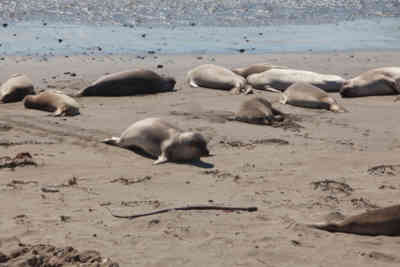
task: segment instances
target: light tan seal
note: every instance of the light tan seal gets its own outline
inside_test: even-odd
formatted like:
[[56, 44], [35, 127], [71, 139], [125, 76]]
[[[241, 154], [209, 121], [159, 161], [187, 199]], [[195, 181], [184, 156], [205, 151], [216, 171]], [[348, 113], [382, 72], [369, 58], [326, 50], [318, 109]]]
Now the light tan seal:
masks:
[[235, 120], [248, 123], [257, 124], [270, 125], [274, 122], [279, 121], [284, 121], [283, 113], [273, 107], [270, 102], [266, 99], [261, 97], [254, 97], [247, 100], [242, 103], [238, 111], [232, 119]]
[[370, 70], [366, 72], [362, 73], [354, 78], [347, 80], [344, 84], [340, 92], [342, 97], [353, 97], [374, 96], [387, 95], [400, 94], [400, 67], [386, 67], [384, 68], [379, 68]]
[[287, 67], [283, 66], [276, 65], [272, 65], [267, 63], [258, 63], [242, 68], [238, 68], [232, 69], [233, 72], [245, 78], [247, 78], [249, 75], [259, 73], [273, 69], [287, 69]]
[[322, 74], [314, 72], [302, 70], [290, 69], [273, 69], [260, 73], [250, 75], [246, 78], [249, 85], [256, 89], [262, 90], [266, 90], [275, 92], [284, 91], [291, 85], [298, 82], [302, 82], [311, 84], [327, 92], [339, 92], [345, 80], [342, 77], [335, 75]]
[[164, 77], [150, 70], [142, 69], [138, 69], [136, 70], [130, 70], [111, 74], [103, 76], [94, 82], [88, 87], [80, 91], [76, 96], [126, 96], [142, 94], [150, 94], [169, 91], [173, 90], [176, 83], [175, 79], [171, 77]]
[[368, 235], [375, 236], [379, 235], [396, 236], [400, 236], [400, 205], [395, 205], [384, 208], [377, 209], [370, 211], [357, 215], [349, 217], [340, 222], [336, 223], [329, 223], [313, 224], [309, 226], [314, 228], [331, 232], [339, 232], [356, 234], [363, 235]]
[[22, 100], [26, 95], [35, 94], [34, 87], [33, 83], [30, 78], [25, 75], [21, 74], [14, 74], [6, 82], [1, 85], [0, 90], [0, 102], [4, 103], [17, 102]]
[[147, 118], [134, 123], [123, 132], [120, 137], [114, 137], [103, 140], [104, 143], [118, 146], [126, 148], [139, 148], [149, 155], [157, 159], [153, 164], [158, 164], [170, 161], [193, 161], [198, 160], [202, 157], [209, 156], [209, 151], [207, 148], [207, 143], [205, 139], [201, 134], [193, 132], [185, 132], [165, 121], [159, 118]]
[[324, 91], [317, 87], [307, 83], [295, 83], [290, 86], [282, 93], [280, 103], [284, 104], [288, 104], [301, 107], [319, 109], [326, 109], [335, 112], [347, 112], [343, 107], [339, 106], [335, 99], [329, 95]]
[[251, 93], [251, 89], [246, 87], [246, 79], [236, 74], [230, 70], [226, 68], [219, 66], [211, 64], [205, 64], [197, 67], [191, 70], [187, 74], [187, 81], [191, 87], [201, 87], [213, 89], [230, 90], [234, 94], [246, 93], [245, 94]]
[[50, 91], [44, 91], [37, 95], [29, 95], [24, 98], [24, 106], [27, 108], [32, 109], [45, 110], [43, 111], [53, 112], [53, 116], [74, 116], [80, 114], [79, 109], [79, 104], [72, 98], [58, 91], [48, 90]]

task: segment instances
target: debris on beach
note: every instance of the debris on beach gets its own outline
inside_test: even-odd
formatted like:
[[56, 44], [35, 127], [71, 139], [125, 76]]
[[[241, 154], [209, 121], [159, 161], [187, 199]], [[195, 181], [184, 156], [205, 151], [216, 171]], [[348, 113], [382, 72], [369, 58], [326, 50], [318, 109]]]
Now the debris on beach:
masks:
[[8, 156], [0, 157], [0, 169], [5, 168], [9, 168], [14, 169], [17, 167], [21, 167], [29, 165], [37, 166], [38, 165], [33, 159], [30, 153], [28, 152], [22, 152], [17, 154], [14, 158], [12, 158]]

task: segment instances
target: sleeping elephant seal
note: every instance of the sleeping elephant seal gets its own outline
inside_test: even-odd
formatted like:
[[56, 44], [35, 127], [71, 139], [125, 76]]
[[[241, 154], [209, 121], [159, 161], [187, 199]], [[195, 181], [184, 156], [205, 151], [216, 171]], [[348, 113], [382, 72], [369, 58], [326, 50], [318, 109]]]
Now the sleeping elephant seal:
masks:
[[295, 83], [287, 88], [282, 94], [280, 103], [284, 104], [288, 104], [301, 107], [309, 108], [322, 109], [326, 109], [335, 112], [346, 112], [346, 110], [337, 104], [336, 100], [330, 96], [324, 91], [317, 87], [310, 84], [304, 83]]
[[280, 69], [287, 69], [287, 67], [283, 66], [273, 65], [265, 63], [257, 63], [244, 68], [238, 68], [232, 69], [233, 72], [245, 78], [252, 74], [259, 73], [273, 69], [277, 68]]
[[400, 205], [395, 205], [389, 207], [377, 209], [363, 213], [362, 214], [349, 217], [341, 222], [335, 223], [327, 223], [315, 224], [309, 225], [310, 227], [331, 232], [340, 232], [356, 234], [363, 235], [369, 235], [374, 236], [378, 235], [399, 236], [400, 234]]
[[198, 160], [202, 157], [209, 156], [209, 151], [207, 148], [207, 143], [205, 139], [201, 134], [193, 132], [185, 132], [159, 118], [148, 118], [143, 120], [138, 121], [133, 124], [122, 133], [120, 137], [114, 137], [103, 140], [104, 143], [127, 148], [134, 147], [141, 149], [152, 157], [158, 158], [153, 164], [158, 164], [170, 161], [191, 161]]
[[80, 91], [76, 96], [127, 96], [141, 94], [149, 94], [161, 92], [172, 91], [176, 83], [175, 79], [171, 77], [163, 77], [151, 70], [139, 69], [137, 70], [124, 71], [103, 76], [94, 82], [88, 87]]
[[35, 94], [33, 83], [26, 75], [20, 74], [14, 74], [6, 82], [1, 85], [0, 90], [0, 102], [4, 103], [17, 102], [23, 100], [26, 95], [30, 95]]
[[233, 119], [238, 121], [255, 124], [271, 125], [273, 122], [280, 121], [284, 121], [283, 113], [276, 109], [272, 107], [271, 103], [267, 99], [260, 97], [255, 97], [250, 99], [243, 102], [240, 107], [238, 112], [235, 115]]
[[197, 67], [191, 70], [187, 74], [187, 81], [191, 87], [201, 87], [213, 89], [229, 90], [235, 94], [245, 93], [246, 94], [251, 93], [251, 89], [246, 87], [246, 79], [236, 74], [230, 70], [223, 67], [211, 64], [205, 64]]
[[355, 97], [372, 96], [387, 95], [400, 94], [400, 67], [387, 67], [383, 68], [379, 68], [370, 70], [361, 74], [354, 78], [347, 80], [344, 84], [340, 92], [342, 97]]
[[339, 92], [345, 80], [341, 77], [336, 75], [330, 75], [317, 73], [309, 71], [290, 69], [272, 69], [258, 74], [253, 74], [247, 77], [247, 81], [249, 85], [256, 89], [273, 91], [274, 92], [284, 91], [291, 85], [298, 82], [302, 82], [311, 84], [327, 92]]
[[29, 95], [24, 98], [24, 105], [26, 108], [42, 110], [52, 112], [54, 116], [72, 116], [80, 114], [79, 109], [79, 104], [72, 98], [58, 91], [44, 91], [37, 95]]

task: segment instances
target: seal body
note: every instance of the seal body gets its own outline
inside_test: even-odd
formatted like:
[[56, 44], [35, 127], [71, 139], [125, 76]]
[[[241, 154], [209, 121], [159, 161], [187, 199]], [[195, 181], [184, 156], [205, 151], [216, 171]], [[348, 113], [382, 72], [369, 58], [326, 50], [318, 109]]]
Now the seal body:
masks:
[[238, 68], [232, 69], [233, 72], [245, 78], [247, 78], [249, 75], [259, 73], [273, 69], [287, 69], [287, 67], [283, 66], [273, 65], [266, 63], [256, 63], [258, 64], [254, 64], [247, 67], [242, 68]]
[[34, 87], [33, 83], [30, 78], [25, 75], [21, 74], [14, 74], [11, 78], [1, 85], [0, 90], [0, 102], [6, 103], [13, 102], [17, 102], [22, 100], [26, 95], [30, 95], [35, 94]]
[[113, 137], [109, 139], [105, 139], [103, 142], [107, 144], [116, 145], [121, 147], [130, 148], [134, 147], [139, 148], [154, 158], [158, 158], [153, 164], [158, 164], [170, 161], [190, 161], [197, 160], [201, 157], [209, 156], [209, 151], [207, 148], [207, 143], [205, 139], [201, 134], [192, 132], [185, 132], [165, 121], [159, 118], [148, 118], [143, 120], [138, 121], [133, 124], [122, 133], [120, 137]]
[[309, 226], [317, 229], [324, 230], [331, 232], [340, 232], [357, 234], [362, 235], [368, 235], [375, 236], [379, 235], [398, 236], [400, 235], [400, 205], [396, 205], [388, 207], [374, 210], [363, 213], [359, 215], [349, 217], [341, 222], [335, 223], [326, 223], [309, 225]]
[[295, 83], [290, 86], [282, 93], [280, 102], [283, 104], [288, 104], [301, 107], [310, 108], [321, 109], [325, 109], [330, 110], [334, 112], [345, 112], [346, 110], [338, 105], [335, 99], [319, 88], [310, 84], [304, 83]]
[[262, 90], [279, 91], [284, 91], [291, 85], [298, 82], [308, 83], [313, 85], [327, 92], [339, 92], [345, 80], [341, 77], [336, 75], [332, 75], [322, 74], [314, 72], [301, 70], [289, 69], [272, 69], [261, 73], [249, 75], [247, 79], [248, 84], [252, 86], [253, 88]]
[[115, 73], [103, 76], [94, 82], [88, 87], [80, 91], [76, 96], [125, 96], [141, 94], [149, 94], [161, 92], [172, 91], [176, 83], [175, 79], [170, 77], [163, 77], [151, 70], [139, 69], [137, 70], [132, 70]]
[[241, 77], [230, 70], [223, 67], [211, 64], [205, 64], [197, 67], [191, 70], [187, 74], [187, 81], [191, 87], [201, 87], [214, 89], [229, 90], [234, 94], [238, 94], [242, 92], [249, 93], [249, 91], [247, 91], [245, 78]]
[[234, 119], [238, 121], [255, 124], [260, 124], [269, 125], [276, 121], [283, 121], [283, 113], [276, 109], [272, 107], [271, 103], [267, 99], [260, 97], [255, 97], [250, 99], [243, 102], [240, 107], [238, 112], [235, 115]]
[[44, 110], [44, 111], [53, 112], [53, 115], [58, 116], [72, 116], [80, 114], [79, 109], [79, 104], [72, 98], [58, 91], [44, 91], [37, 95], [29, 95], [24, 98], [24, 105], [26, 108]]
[[386, 67], [384, 68], [379, 68], [370, 70], [359, 75], [354, 78], [347, 80], [340, 91], [342, 97], [355, 97], [372, 96], [387, 95], [400, 94], [400, 67]]

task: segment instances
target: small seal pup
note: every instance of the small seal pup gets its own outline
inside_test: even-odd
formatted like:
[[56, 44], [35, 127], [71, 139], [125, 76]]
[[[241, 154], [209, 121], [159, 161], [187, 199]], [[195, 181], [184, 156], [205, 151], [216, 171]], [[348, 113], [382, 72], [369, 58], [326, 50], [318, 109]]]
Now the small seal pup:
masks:
[[175, 79], [171, 77], [163, 77], [156, 73], [150, 70], [140, 69], [135, 70], [130, 70], [111, 74], [103, 76], [94, 82], [88, 87], [80, 91], [76, 96], [127, 96], [141, 94], [149, 94], [161, 92], [172, 91], [176, 83]]
[[400, 94], [400, 67], [384, 67], [370, 70], [366, 72], [362, 73], [354, 78], [347, 80], [344, 84], [340, 91], [341, 97], [355, 97], [372, 96], [387, 95]]
[[233, 120], [249, 123], [256, 124], [270, 125], [274, 122], [279, 121], [284, 121], [283, 113], [276, 109], [272, 107], [271, 103], [267, 99], [260, 97], [254, 97], [247, 100], [242, 103], [238, 111], [232, 119]]
[[327, 92], [339, 92], [345, 80], [341, 77], [336, 75], [332, 75], [322, 74], [314, 72], [301, 70], [289, 69], [272, 69], [267, 71], [250, 75], [246, 78], [249, 85], [256, 89], [265, 90], [276, 92], [283, 91], [287, 89], [291, 85], [297, 82], [303, 82], [311, 84]]
[[183, 132], [178, 128], [159, 118], [147, 118], [134, 123], [123, 132], [120, 137], [114, 137], [103, 140], [103, 143], [114, 145], [127, 148], [134, 147], [141, 149], [152, 157], [159, 158], [153, 163], [156, 164], [164, 163], [170, 161], [193, 161], [210, 155], [205, 138], [201, 134], [193, 132]]
[[259, 73], [270, 70], [271, 69], [287, 69], [287, 67], [283, 66], [273, 65], [266, 63], [257, 63], [244, 68], [238, 68], [232, 69], [232, 73], [233, 72], [245, 78], [252, 74]]
[[42, 92], [37, 95], [29, 95], [25, 96], [24, 100], [23, 100], [25, 108], [36, 109], [52, 112], [54, 116], [72, 116], [80, 114], [79, 109], [79, 104], [72, 98], [58, 91], [49, 90]]
[[27, 95], [31, 95], [35, 94], [34, 87], [33, 83], [30, 78], [25, 75], [21, 74], [14, 74], [6, 82], [1, 85], [0, 90], [0, 102], [4, 103], [17, 102], [22, 100]]
[[330, 223], [312, 224], [307, 226], [314, 228], [331, 232], [339, 232], [356, 234], [363, 235], [368, 235], [375, 236], [379, 235], [396, 236], [400, 236], [400, 205], [391, 206], [370, 211], [357, 215], [349, 217], [340, 222], [336, 223]]
[[309, 108], [322, 109], [326, 109], [335, 112], [346, 112], [346, 110], [337, 104], [336, 100], [330, 96], [324, 91], [317, 87], [310, 84], [306, 83], [299, 82], [291, 85], [281, 94], [280, 104], [288, 104], [301, 107]]
[[205, 64], [197, 67], [191, 70], [187, 74], [187, 81], [191, 87], [201, 87], [215, 89], [230, 90], [234, 94], [239, 94], [243, 92], [247, 94], [251, 93], [251, 88], [246, 87], [246, 79], [236, 74], [230, 70], [223, 67], [211, 64]]

